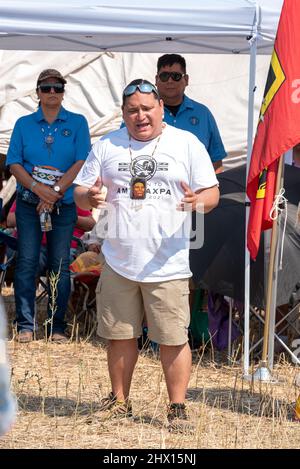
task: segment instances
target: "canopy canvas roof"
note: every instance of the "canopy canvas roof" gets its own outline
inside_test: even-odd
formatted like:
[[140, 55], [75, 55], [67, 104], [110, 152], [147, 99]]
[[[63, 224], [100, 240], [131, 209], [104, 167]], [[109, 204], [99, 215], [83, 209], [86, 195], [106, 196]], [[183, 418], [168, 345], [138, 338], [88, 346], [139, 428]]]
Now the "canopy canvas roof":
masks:
[[259, 53], [269, 53], [272, 49], [282, 4], [282, 0], [163, 0], [152, 0], [147, 6], [139, 0], [54, 0], [50, 2], [13, 0], [0, 0], [0, 49], [21, 50], [109, 51], [140, 52], [223, 53], [241, 53], [250, 51], [246, 39], [257, 33], [257, 47]]

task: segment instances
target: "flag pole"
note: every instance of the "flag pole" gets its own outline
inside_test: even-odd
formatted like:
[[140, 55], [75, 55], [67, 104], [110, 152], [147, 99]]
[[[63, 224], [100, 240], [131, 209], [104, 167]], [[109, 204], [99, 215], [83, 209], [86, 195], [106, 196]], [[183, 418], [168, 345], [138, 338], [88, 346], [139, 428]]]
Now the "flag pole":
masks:
[[[265, 316], [264, 330], [263, 345], [262, 358], [258, 368], [254, 374], [253, 378], [258, 380], [265, 381], [272, 381], [271, 373], [268, 367], [268, 345], [269, 341], [270, 319], [270, 315], [272, 303], [272, 296], [274, 285], [273, 281], [275, 262], [277, 248], [278, 230], [278, 221], [277, 219], [273, 221], [272, 231], [272, 235], [271, 240], [269, 264], [268, 273], [267, 292]], [[279, 159], [277, 175], [276, 179], [276, 183], [275, 196], [277, 196], [280, 190], [284, 158], [283, 154]], [[276, 306], [276, 299], [275, 304]]]
[[[250, 50], [249, 78], [248, 99], [248, 115], [247, 138], [247, 151], [246, 174], [246, 181], [247, 181], [250, 163], [253, 141], [254, 102], [254, 97], [256, 89], [255, 83], [256, 79], [256, 66], [257, 44], [257, 28], [260, 21], [260, 8], [257, 4], [256, 9], [256, 19], [254, 32], [252, 37], [249, 38]], [[245, 258], [244, 293], [244, 339], [243, 362], [243, 373], [245, 378], [249, 376], [249, 356], [250, 344], [249, 340], [250, 332], [250, 254], [247, 248], [247, 234], [250, 208], [249, 199], [246, 193], [245, 204]]]
[[[272, 277], [272, 291], [270, 309], [270, 318], [268, 340], [268, 352], [267, 357], [269, 370], [272, 371], [274, 363], [274, 343], [275, 339], [276, 319], [277, 295], [278, 279], [279, 259], [279, 255], [278, 238], [280, 235], [280, 231], [277, 235], [276, 249], [275, 250], [274, 266], [273, 270], [274, 274]], [[280, 185], [279, 189], [284, 186], [284, 167], [286, 156], [284, 153], [283, 157], [281, 173]], [[281, 212], [279, 209], [278, 213], [278, 217], [276, 221], [277, 227], [278, 231], [280, 227], [281, 216]], [[267, 290], [269, 287], [267, 284]], [[277, 191], [277, 185], [276, 188]]]

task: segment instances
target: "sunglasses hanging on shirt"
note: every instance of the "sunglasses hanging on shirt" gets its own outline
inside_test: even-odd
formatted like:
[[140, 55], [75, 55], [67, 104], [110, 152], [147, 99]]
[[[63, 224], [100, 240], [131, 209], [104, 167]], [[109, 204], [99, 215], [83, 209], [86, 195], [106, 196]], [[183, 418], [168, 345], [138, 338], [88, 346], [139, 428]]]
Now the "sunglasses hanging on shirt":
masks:
[[43, 93], [50, 93], [52, 89], [53, 89], [55, 93], [63, 93], [65, 89], [64, 88], [64, 84], [60, 83], [55, 83], [51, 84], [42, 84], [38, 85], [38, 89]]

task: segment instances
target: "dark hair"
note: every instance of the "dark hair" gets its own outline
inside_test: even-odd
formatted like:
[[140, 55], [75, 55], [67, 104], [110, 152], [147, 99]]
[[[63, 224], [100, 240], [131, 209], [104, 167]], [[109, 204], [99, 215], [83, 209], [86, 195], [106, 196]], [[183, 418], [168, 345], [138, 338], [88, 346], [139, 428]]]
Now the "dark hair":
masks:
[[157, 65], [157, 73], [163, 67], [167, 66], [171, 66], [176, 63], [180, 64], [181, 67], [184, 73], [186, 73], [186, 63], [185, 58], [178, 54], [166, 54], [158, 58]]
[[[124, 92], [129, 86], [134, 85], [147, 84], [151, 85], [154, 89], [152, 94], [154, 95], [155, 99], [160, 100], [160, 98], [159, 94], [155, 85], [154, 85], [149, 81], [145, 79], [136, 79], [132, 81], [124, 88], [122, 96], [122, 105], [124, 106], [126, 99], [128, 96], [125, 95]], [[154, 91], [155, 90], [157, 91]]]

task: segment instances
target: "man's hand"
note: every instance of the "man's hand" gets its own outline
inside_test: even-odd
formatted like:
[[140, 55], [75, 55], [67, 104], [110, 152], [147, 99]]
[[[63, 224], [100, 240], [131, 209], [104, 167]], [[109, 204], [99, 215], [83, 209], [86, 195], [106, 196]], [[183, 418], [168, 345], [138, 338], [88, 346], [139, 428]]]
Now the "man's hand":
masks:
[[103, 209], [105, 208], [107, 204], [105, 201], [106, 195], [102, 190], [103, 185], [100, 177], [98, 177], [94, 185], [90, 188], [89, 189], [87, 193], [87, 198], [90, 205], [94, 208]]
[[177, 210], [182, 211], [192, 211], [196, 210], [197, 206], [198, 198], [198, 194], [192, 191], [192, 190], [186, 183], [182, 181], [180, 184], [184, 192], [184, 196], [181, 200], [181, 201], [177, 206]]
[[194, 193], [192, 190], [185, 182], [181, 182], [181, 186], [184, 192], [184, 196], [181, 201], [181, 203], [177, 205], [177, 210], [186, 211], [195, 211], [203, 213], [208, 213], [214, 208], [218, 205], [220, 193], [217, 185], [210, 187], [198, 190]]

